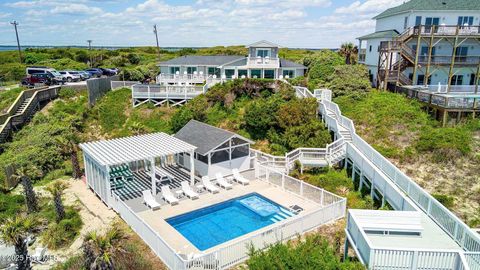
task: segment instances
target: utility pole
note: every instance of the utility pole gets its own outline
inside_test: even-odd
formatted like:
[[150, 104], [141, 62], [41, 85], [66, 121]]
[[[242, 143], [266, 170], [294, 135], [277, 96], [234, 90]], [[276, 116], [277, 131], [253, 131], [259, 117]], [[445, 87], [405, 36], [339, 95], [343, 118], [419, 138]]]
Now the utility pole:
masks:
[[154, 24], [153, 29], [154, 29], [153, 31], [156, 37], [156, 42], [158, 54], [159, 61], [160, 59], [160, 50], [158, 38], [157, 29], [156, 24]]
[[92, 67], [92, 63], [91, 50], [91, 46], [92, 40], [87, 40], [87, 41], [89, 45], [88, 44], [89, 50], [89, 57], [90, 61], [89, 66]]
[[22, 59], [22, 55], [21, 50], [19, 39], [17, 27], [18, 26], [18, 22], [17, 21], [13, 21], [10, 23], [14, 26], [16, 35], [17, 43], [18, 50], [19, 54], [20, 63], [23, 63]]

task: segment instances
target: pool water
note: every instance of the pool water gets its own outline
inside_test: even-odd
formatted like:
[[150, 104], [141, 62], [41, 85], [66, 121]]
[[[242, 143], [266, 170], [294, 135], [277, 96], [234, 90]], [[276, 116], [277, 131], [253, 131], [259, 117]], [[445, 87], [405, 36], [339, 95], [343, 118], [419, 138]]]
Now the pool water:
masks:
[[179, 232], [197, 248], [202, 251], [264, 227], [296, 215], [295, 214], [272, 201], [256, 193], [252, 193], [241, 197], [236, 198], [217, 204], [167, 219], [166, 221]]

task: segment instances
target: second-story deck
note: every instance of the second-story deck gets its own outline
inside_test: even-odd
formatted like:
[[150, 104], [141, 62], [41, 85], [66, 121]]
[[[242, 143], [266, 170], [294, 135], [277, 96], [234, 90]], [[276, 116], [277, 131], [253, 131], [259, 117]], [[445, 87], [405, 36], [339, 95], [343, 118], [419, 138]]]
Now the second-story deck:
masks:
[[155, 106], [157, 106], [165, 103], [172, 102], [172, 106], [180, 105], [190, 100], [203, 93], [205, 93], [208, 88], [209, 84], [199, 85], [171, 85], [149, 84], [136, 84], [132, 86], [132, 98], [133, 106], [135, 107], [147, 102], [153, 102]]
[[450, 86], [450, 89], [447, 85], [439, 86], [429, 85], [431, 86], [405, 86], [396, 88], [396, 92], [405, 94], [407, 97], [416, 99], [420, 101], [439, 108], [442, 109], [466, 111], [480, 111], [480, 94], [476, 86]]

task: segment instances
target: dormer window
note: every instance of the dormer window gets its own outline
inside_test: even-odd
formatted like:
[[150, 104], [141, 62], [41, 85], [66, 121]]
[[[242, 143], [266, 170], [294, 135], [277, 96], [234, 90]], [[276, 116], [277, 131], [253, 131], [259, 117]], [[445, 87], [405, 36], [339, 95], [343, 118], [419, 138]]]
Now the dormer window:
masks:
[[256, 49], [257, 55], [255, 56], [264, 58], [268, 56], [269, 57], [271, 57], [271, 51], [270, 49], [262, 48], [258, 48]]

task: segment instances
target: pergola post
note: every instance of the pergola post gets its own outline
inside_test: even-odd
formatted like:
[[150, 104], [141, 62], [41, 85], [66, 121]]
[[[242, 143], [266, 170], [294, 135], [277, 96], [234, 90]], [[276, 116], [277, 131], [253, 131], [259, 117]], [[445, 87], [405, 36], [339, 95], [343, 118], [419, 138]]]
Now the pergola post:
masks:
[[152, 195], [156, 196], [156, 184], [155, 167], [155, 159], [153, 158], [150, 160], [151, 164], [151, 183]]
[[191, 151], [190, 154], [190, 181], [191, 183], [189, 184], [194, 185], [195, 183], [195, 174], [194, 171], [195, 173], [194, 165], [195, 167], [194, 162], [194, 151]]

